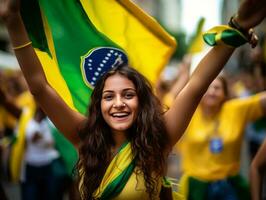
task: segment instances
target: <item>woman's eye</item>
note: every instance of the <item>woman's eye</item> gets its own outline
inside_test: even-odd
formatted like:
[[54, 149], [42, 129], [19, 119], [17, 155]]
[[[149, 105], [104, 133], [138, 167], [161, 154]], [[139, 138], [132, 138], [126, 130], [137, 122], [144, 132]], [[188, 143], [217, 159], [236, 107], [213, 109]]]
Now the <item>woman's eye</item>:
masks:
[[113, 96], [111, 95], [106, 95], [102, 98], [104, 99], [108, 101], [108, 100], [112, 100]]
[[127, 93], [126, 95], [125, 93], [125, 98], [128, 99], [130, 99], [134, 97], [136, 95], [132, 93]]

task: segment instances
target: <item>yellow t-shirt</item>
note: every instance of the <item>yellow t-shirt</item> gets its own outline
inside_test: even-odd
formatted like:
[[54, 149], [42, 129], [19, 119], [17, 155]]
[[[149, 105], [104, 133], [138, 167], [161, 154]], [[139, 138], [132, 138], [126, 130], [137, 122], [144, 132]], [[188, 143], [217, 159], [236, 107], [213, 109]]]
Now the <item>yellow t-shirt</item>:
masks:
[[163, 104], [167, 106], [168, 107], [170, 107], [172, 104], [175, 98], [171, 93], [167, 93], [163, 98]]
[[[119, 195], [112, 199], [117, 200], [134, 200], [138, 199], [143, 200], [148, 200], [149, 198], [148, 193], [144, 190], [146, 190], [145, 186], [144, 177], [140, 175], [137, 176], [136, 173], [132, 173], [132, 174], [129, 179], [125, 186]], [[155, 199], [160, 199], [159, 196], [161, 186], [159, 183], [158, 194]]]
[[[33, 97], [29, 91], [26, 91], [22, 93], [15, 99], [15, 103], [18, 107], [22, 108], [26, 107], [32, 109], [33, 109], [35, 105]], [[5, 124], [11, 128], [14, 128], [16, 126], [17, 120], [13, 117], [14, 116], [7, 111], [6, 112], [5, 120]]]
[[[180, 148], [182, 160], [182, 168], [187, 175], [208, 181], [222, 179], [226, 177], [235, 175], [239, 172], [240, 164], [240, 154], [243, 135], [243, 131], [247, 122], [252, 121], [262, 116], [263, 112], [260, 101], [260, 94], [244, 99], [235, 99], [225, 102], [220, 112], [214, 118], [207, 118], [203, 116], [200, 105], [193, 116], [187, 129], [178, 146]], [[215, 136], [221, 138], [223, 145], [221, 152], [217, 153], [212, 153], [210, 149], [210, 142]], [[215, 130], [215, 125], [217, 121], [219, 124], [216, 132]]]
[[[119, 195], [112, 199], [117, 200], [148, 200], [150, 199], [148, 193], [144, 191], [146, 190], [145, 186], [144, 177], [141, 175], [136, 175], [136, 173], [133, 173], [129, 179], [125, 186]], [[174, 192], [172, 195], [173, 200], [185, 200], [185, 199], [181, 193]], [[155, 200], [160, 200], [160, 193], [162, 186], [162, 184], [160, 180], [158, 183], [157, 189], [158, 193], [154, 196]]]

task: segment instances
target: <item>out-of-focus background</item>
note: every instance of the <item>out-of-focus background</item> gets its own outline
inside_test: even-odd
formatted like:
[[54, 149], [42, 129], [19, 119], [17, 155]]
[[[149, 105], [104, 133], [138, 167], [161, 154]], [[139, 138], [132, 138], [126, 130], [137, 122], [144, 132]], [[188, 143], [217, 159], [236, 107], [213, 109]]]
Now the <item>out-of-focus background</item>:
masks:
[[[190, 71], [192, 72], [200, 58], [205, 54], [208, 48], [203, 42], [195, 39], [198, 36], [197, 31], [203, 32], [216, 25], [222, 24], [226, 24], [237, 9], [240, 1], [238, 0], [174, 0], [134, 0], [134, 2], [155, 18], [177, 41], [177, 49], [170, 61], [165, 67], [158, 79], [159, 86], [162, 93], [167, 93], [178, 76], [181, 61], [188, 53], [191, 57], [191, 66]], [[257, 63], [265, 63], [266, 55], [266, 22], [264, 21], [256, 30], [259, 37], [259, 44], [256, 48], [251, 50], [249, 46], [245, 45], [237, 49], [225, 68], [224, 72], [229, 80], [230, 86], [230, 93], [232, 97], [243, 97], [265, 90], [266, 82], [266, 67]], [[0, 84], [6, 88], [12, 98], [16, 99], [20, 98], [20, 96], [27, 88], [24, 81], [13, 53], [5, 27], [0, 23]], [[10, 143], [5, 141], [5, 137], [12, 135], [16, 125], [15, 120], [5, 113], [4, 108], [0, 107], [0, 143], [2, 151], [0, 177], [4, 187], [4, 191], [10, 200], [20, 200], [20, 190], [19, 183], [13, 183], [9, 181], [7, 168], [9, 156], [9, 149]], [[266, 135], [265, 125], [261, 125], [260, 132], [254, 133], [247, 128], [243, 142], [242, 148], [241, 169], [241, 174], [248, 179], [249, 164], [261, 143]], [[174, 178], [179, 178], [181, 173], [180, 168], [180, 160], [177, 152], [173, 151], [170, 156], [169, 175]], [[65, 199], [72, 199], [66, 193]], [[265, 118], [262, 124], [266, 124]]]

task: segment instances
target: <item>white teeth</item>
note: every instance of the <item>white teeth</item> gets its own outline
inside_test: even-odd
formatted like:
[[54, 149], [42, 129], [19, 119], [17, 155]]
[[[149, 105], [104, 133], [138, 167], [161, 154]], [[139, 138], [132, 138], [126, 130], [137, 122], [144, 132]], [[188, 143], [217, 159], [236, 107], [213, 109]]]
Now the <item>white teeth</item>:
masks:
[[128, 113], [115, 113], [111, 115], [114, 117], [124, 117], [128, 115]]

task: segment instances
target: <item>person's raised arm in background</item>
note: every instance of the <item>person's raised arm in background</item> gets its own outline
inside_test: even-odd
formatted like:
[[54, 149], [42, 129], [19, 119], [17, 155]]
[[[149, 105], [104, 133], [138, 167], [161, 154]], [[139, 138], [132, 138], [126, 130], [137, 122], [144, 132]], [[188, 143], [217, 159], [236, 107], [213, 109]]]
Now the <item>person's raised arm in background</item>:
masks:
[[21, 17], [20, 10], [20, 0], [0, 0], [0, 17], [6, 26], [17, 58], [22, 71], [31, 92], [38, 103], [46, 113], [60, 131], [71, 141], [76, 145], [79, 141], [77, 133], [82, 123], [86, 118], [79, 113], [74, 111], [70, 108], [67, 105], [56, 92], [49, 84], [46, 78], [40, 62], [32, 46]]
[[[187, 84], [179, 94], [174, 101], [171, 107], [165, 114], [165, 120], [168, 133], [173, 145], [177, 142], [182, 135], [184, 131], [188, 125], [190, 120], [202, 97], [212, 82], [220, 72], [234, 51], [236, 49], [224, 44], [219, 44], [213, 47], [200, 62], [195, 70], [192, 74]], [[254, 35], [249, 33], [251, 28], [255, 27], [257, 25], [265, 18], [266, 12], [266, 0], [246, 0], [242, 2], [242, 3], [233, 19], [234, 23], [241, 27], [241, 31], [247, 33], [245, 34], [250, 36], [249, 41], [253, 47], [257, 41]]]

